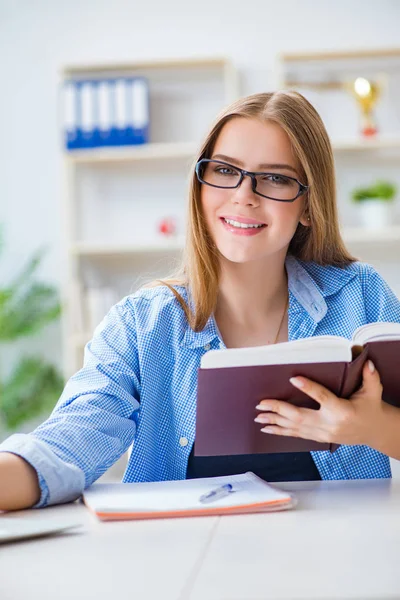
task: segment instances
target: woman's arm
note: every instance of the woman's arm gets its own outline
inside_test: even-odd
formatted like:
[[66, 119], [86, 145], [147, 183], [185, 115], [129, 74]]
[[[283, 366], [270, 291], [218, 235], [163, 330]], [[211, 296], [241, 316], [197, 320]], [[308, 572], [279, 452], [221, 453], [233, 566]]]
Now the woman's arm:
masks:
[[37, 474], [34, 468], [23, 459], [16, 455], [4, 452], [0, 454], [0, 510], [18, 510], [32, 507], [38, 502], [41, 494]]
[[[0, 499], [5, 494], [5, 501], [38, 507], [75, 500], [123, 454], [132, 443], [136, 429], [136, 414], [139, 407], [140, 388], [134, 305], [129, 297], [110, 310], [107, 316], [96, 330], [93, 339], [85, 349], [84, 367], [69, 380], [57, 405], [48, 419], [30, 434], [13, 434], [0, 445], [0, 457], [6, 455], [2, 460], [0, 472]], [[18, 480], [21, 474], [22, 478], [16, 493], [7, 491], [9, 484]], [[37, 498], [37, 489], [34, 483], [36, 475], [41, 495]]]

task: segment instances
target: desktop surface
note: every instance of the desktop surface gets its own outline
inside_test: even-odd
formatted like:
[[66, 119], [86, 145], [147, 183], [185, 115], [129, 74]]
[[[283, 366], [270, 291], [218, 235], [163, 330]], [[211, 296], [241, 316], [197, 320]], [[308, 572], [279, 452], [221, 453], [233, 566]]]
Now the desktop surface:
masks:
[[348, 598], [379, 599], [400, 597], [400, 571], [398, 564], [400, 545], [400, 480], [359, 480], [355, 481], [320, 481], [280, 483], [278, 487], [293, 492], [299, 500], [295, 510], [271, 513], [216, 517], [202, 517], [101, 523], [80, 502], [33, 511], [29, 510], [6, 514], [7, 518], [28, 519], [68, 518], [83, 525], [79, 528], [49, 537], [16, 542], [0, 546], [0, 599], [5, 600], [46, 600], [78, 598], [105, 600], [116, 596], [120, 599], [136, 597], [142, 600], [204, 600], [319, 599]]

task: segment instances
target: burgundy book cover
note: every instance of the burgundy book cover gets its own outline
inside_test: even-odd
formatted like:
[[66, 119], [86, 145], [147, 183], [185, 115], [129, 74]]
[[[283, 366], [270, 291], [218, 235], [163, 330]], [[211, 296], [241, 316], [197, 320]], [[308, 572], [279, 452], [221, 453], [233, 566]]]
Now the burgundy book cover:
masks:
[[400, 340], [393, 340], [391, 341], [373, 342], [366, 344], [368, 356], [372, 361], [380, 374], [381, 382], [383, 386], [383, 400], [392, 405], [400, 408]]
[[312, 450], [335, 450], [338, 446], [334, 444], [326, 444], [298, 438], [277, 436], [260, 432], [262, 424], [255, 423], [254, 418], [260, 413], [255, 407], [264, 398], [282, 399], [298, 406], [318, 409], [319, 405], [313, 400], [290, 384], [289, 378], [298, 375], [306, 376], [322, 384], [336, 394], [340, 396], [347, 367], [346, 363], [330, 363], [254, 366], [231, 368], [199, 369], [198, 380], [196, 434], [194, 452], [195, 456], [208, 456], [290, 452], [304, 452]]

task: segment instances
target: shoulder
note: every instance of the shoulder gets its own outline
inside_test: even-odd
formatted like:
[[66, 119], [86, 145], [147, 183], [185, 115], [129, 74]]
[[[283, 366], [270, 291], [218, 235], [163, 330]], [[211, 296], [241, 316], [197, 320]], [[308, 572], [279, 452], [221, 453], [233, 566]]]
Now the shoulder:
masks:
[[347, 310], [349, 306], [353, 311], [358, 307], [366, 313], [366, 322], [387, 321], [400, 322], [400, 302], [396, 295], [386, 281], [372, 265], [358, 261], [344, 267], [324, 266], [313, 263], [302, 263], [304, 268], [317, 286], [330, 307], [335, 306], [339, 310]]
[[[126, 324], [132, 325], [137, 332], [146, 332], [168, 328], [172, 330], [177, 328], [182, 329], [187, 323], [184, 310], [179, 301], [171, 289], [164, 285], [141, 288], [134, 293], [126, 296], [114, 307], [120, 314]], [[187, 292], [185, 286], [177, 286], [172, 286], [182, 299], [184, 303], [187, 303]]]
[[314, 262], [309, 262], [299, 261], [303, 267], [319, 288], [324, 296], [328, 296], [336, 293], [343, 289], [351, 289], [358, 288], [364, 290], [369, 284], [372, 278], [376, 280], [381, 279], [378, 273], [370, 264], [358, 261], [340, 267], [331, 265], [320, 265]]

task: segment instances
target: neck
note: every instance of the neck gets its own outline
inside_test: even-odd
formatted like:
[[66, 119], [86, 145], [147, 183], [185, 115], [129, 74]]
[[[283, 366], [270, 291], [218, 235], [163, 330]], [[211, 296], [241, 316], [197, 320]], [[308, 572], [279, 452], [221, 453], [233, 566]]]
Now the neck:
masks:
[[259, 323], [264, 321], [277, 312], [281, 312], [287, 300], [288, 288], [287, 276], [283, 259], [266, 261], [261, 264], [257, 262], [242, 264], [225, 261], [221, 264], [221, 271], [219, 291], [215, 315], [217, 319], [223, 315], [224, 320], [250, 327], [255, 326]]

